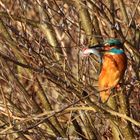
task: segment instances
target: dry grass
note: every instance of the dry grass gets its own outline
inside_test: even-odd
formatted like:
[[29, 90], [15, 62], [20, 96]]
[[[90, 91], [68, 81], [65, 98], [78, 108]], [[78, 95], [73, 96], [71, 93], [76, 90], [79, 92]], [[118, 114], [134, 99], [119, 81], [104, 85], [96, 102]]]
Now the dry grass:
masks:
[[[0, 95], [1, 99], [0, 104], [0, 139], [10, 140], [15, 139], [35, 140], [68, 138], [73, 139], [94, 139], [103, 140], [107, 139], [112, 140], [113, 136], [109, 120], [112, 120], [121, 131], [118, 132], [122, 139], [126, 137], [121, 128], [126, 125], [127, 127], [127, 121], [131, 122], [134, 131], [133, 135], [136, 139], [140, 139], [140, 91], [140, 39], [140, 4], [139, 0], [118, 0], [110, 1], [94, 0], [87, 0], [84, 2], [75, 3], [75, 1], [51, 0], [8, 0], [0, 2]], [[111, 37], [116, 37], [121, 39], [124, 43], [125, 51], [128, 58], [128, 67], [124, 79], [123, 87], [126, 99], [129, 104], [127, 104], [128, 110], [128, 118], [120, 115], [122, 113], [117, 111], [113, 113], [109, 107], [98, 102], [97, 82], [100, 66], [94, 57], [91, 57], [83, 60], [79, 56], [79, 52], [82, 48], [90, 46]], [[121, 106], [120, 102], [117, 102], [117, 106]], [[122, 2], [122, 10], [120, 3]]]

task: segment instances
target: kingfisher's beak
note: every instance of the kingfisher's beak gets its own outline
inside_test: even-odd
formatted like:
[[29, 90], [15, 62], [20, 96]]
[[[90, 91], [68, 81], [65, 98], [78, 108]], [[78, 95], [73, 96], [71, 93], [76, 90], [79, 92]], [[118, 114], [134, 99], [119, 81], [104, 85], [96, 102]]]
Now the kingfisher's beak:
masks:
[[93, 48], [99, 51], [103, 48], [103, 44], [95, 44], [97, 45], [89, 46], [89, 48]]
[[96, 49], [100, 54], [101, 52], [101, 54], [105, 52], [106, 50], [103, 44], [98, 44], [96, 45], [88, 47], [91, 48]]

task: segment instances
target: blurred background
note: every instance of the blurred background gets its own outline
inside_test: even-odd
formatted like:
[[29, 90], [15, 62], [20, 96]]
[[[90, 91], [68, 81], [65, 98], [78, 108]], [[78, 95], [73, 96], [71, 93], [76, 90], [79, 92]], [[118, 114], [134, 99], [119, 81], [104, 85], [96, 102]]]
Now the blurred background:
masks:
[[[1, 0], [0, 3], [0, 99], [0, 140], [45, 140], [60, 139], [81, 140], [85, 139], [98, 140], [125, 140], [140, 139], [140, 0], [70, 0]], [[100, 43], [109, 38], [118, 38], [124, 43], [124, 47], [128, 60], [128, 66], [124, 77], [123, 88], [118, 99], [115, 103], [115, 108], [109, 108], [109, 105], [100, 103], [97, 82], [101, 66], [94, 55], [89, 57], [83, 58], [79, 55], [81, 50]], [[124, 116], [128, 115], [129, 119]], [[125, 114], [120, 116], [117, 114]], [[113, 115], [112, 111], [116, 112]]]

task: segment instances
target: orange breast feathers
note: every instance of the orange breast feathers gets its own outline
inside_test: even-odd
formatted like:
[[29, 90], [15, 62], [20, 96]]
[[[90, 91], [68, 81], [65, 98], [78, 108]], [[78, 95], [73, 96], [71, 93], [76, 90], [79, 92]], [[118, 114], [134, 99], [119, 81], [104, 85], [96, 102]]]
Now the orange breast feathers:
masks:
[[[125, 54], [117, 54], [113, 55], [109, 54], [105, 54], [103, 57], [103, 63], [101, 72], [99, 76], [98, 83], [100, 94], [101, 101], [103, 102], [107, 101], [111, 93], [111, 91], [110, 90], [115, 87], [122, 78], [126, 69], [127, 65], [127, 61], [126, 56]], [[102, 91], [103, 90], [105, 91]]]

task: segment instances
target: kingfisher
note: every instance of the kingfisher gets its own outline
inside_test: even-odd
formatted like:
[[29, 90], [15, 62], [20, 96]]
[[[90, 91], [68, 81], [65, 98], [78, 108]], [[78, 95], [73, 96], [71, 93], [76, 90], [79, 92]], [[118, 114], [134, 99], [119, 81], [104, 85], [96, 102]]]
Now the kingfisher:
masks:
[[[98, 81], [98, 85], [100, 94], [100, 98], [103, 103], [107, 102], [114, 88], [117, 88], [121, 79], [123, 78], [125, 71], [127, 67], [127, 58], [123, 48], [123, 44], [120, 40], [115, 38], [113, 38], [105, 40], [103, 44], [101, 45], [97, 45], [99, 46], [96, 51], [96, 47], [90, 48], [89, 48], [88, 52], [86, 49], [86, 55], [89, 54], [94, 54], [98, 56], [101, 54], [100, 56], [102, 59], [101, 63], [102, 63], [101, 67], [101, 71], [99, 75]], [[101, 52], [103, 53], [98, 53]]]
[[127, 58], [123, 48], [123, 43], [118, 39], [116, 39], [112, 38], [114, 39], [110, 39], [106, 40], [103, 44], [103, 47], [104, 53], [102, 57], [102, 64], [101, 73], [99, 75], [98, 84], [100, 93], [100, 97], [102, 102], [106, 102], [109, 98], [111, 94], [112, 90], [112, 89], [117, 88], [121, 79], [123, 78], [125, 71], [127, 67]]

